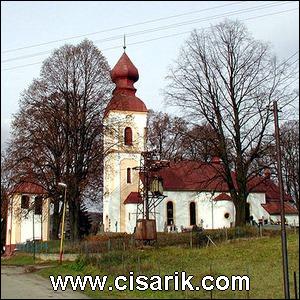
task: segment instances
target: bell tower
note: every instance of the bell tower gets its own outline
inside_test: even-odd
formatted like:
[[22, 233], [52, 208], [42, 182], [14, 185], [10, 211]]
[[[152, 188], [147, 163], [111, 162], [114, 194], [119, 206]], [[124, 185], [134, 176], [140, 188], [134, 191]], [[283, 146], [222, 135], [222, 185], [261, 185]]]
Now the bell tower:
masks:
[[136, 200], [128, 195], [137, 195], [139, 176], [138, 171], [133, 168], [140, 166], [140, 162], [141, 152], [145, 151], [147, 114], [147, 109], [142, 100], [135, 96], [136, 90], [133, 85], [139, 78], [139, 72], [125, 52], [125, 47], [124, 52], [111, 72], [111, 79], [116, 85], [112, 97], [105, 110], [103, 122], [105, 130], [104, 133], [104, 146], [105, 156], [104, 161], [103, 222], [105, 231], [120, 232], [132, 232], [135, 224], [135, 215], [132, 213], [136, 211]]

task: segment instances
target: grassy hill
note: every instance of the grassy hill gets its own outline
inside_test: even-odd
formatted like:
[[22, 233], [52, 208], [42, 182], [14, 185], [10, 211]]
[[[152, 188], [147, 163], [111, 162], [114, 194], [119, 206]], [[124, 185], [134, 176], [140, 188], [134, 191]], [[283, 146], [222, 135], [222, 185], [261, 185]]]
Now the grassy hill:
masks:
[[[55, 266], [39, 271], [41, 275], [48, 277], [50, 275], [108, 275], [109, 279], [106, 287], [112, 284], [116, 275], [129, 275], [130, 270], [136, 275], [145, 275], [149, 277], [153, 275], [172, 275], [176, 272], [184, 271], [189, 275], [195, 275], [192, 281], [193, 285], [199, 285], [200, 280], [206, 275], [218, 276], [223, 275], [229, 276], [234, 275], [248, 275], [250, 279], [250, 291], [223, 291], [213, 290], [212, 292], [201, 289], [197, 291], [176, 291], [172, 288], [168, 291], [153, 291], [149, 290], [143, 291], [121, 291], [113, 290], [97, 291], [85, 290], [86, 294], [93, 298], [194, 298], [216, 298], [247, 299], [260, 298], [279, 299], [284, 298], [283, 290], [281, 244], [280, 236], [266, 237], [245, 240], [237, 240], [226, 243], [221, 243], [216, 246], [212, 245], [206, 248], [190, 249], [177, 247], [151, 248], [132, 251], [113, 251], [103, 254], [100, 258], [91, 256], [83, 257], [72, 263], [65, 262], [62, 266]], [[288, 233], [288, 258], [290, 277], [290, 285], [291, 297], [294, 298], [293, 273], [295, 270], [299, 279], [299, 241], [298, 234]]]

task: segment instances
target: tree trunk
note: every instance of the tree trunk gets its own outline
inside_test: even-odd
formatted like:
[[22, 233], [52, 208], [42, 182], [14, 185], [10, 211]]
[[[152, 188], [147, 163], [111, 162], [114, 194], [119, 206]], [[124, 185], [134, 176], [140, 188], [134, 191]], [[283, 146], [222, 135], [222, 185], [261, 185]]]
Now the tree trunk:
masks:
[[80, 238], [79, 221], [80, 207], [80, 203], [78, 195], [73, 197], [71, 197], [71, 199], [69, 202], [69, 211], [70, 231], [70, 237], [72, 242], [78, 241]]
[[235, 226], [245, 226], [246, 224], [246, 199], [243, 194], [240, 193], [237, 195], [237, 199], [234, 201], [236, 212]]

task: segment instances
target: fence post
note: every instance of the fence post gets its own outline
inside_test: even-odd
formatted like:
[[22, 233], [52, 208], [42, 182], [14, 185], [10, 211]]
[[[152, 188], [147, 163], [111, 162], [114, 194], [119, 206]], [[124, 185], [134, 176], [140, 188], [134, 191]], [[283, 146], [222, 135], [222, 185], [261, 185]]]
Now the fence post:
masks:
[[260, 223], [259, 228], [260, 237], [262, 237], [262, 231], [263, 233], [262, 225]]
[[190, 248], [194, 247], [193, 246], [193, 239], [192, 241], [193, 235], [192, 237], [193, 232], [191, 230], [190, 235]]
[[[210, 292], [210, 299], [213, 299], [213, 289], [211, 289]], [[212, 266], [210, 263], [210, 276], [212, 276]]]
[[141, 268], [140, 261], [140, 256], [138, 256], [138, 274], [140, 275]]
[[87, 241], [84, 241], [84, 250], [86, 257], [88, 254], [88, 248]]
[[111, 242], [109, 238], [107, 242], [108, 251], [112, 250], [111, 249]]
[[295, 299], [298, 299], [298, 293], [297, 288], [298, 290], [297, 285], [297, 275], [295, 271], [294, 272], [294, 285]]

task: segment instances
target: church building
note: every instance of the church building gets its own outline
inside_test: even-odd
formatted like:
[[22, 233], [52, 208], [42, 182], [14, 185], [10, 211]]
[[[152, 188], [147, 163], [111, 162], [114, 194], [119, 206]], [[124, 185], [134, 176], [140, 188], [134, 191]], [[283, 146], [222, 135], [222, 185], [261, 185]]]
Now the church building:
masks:
[[[143, 101], [136, 96], [136, 90], [133, 85], [139, 78], [138, 70], [124, 51], [122, 55], [111, 72], [111, 77], [116, 86], [111, 99], [106, 108], [104, 118], [105, 133], [104, 140], [105, 157], [104, 162], [103, 222], [105, 231], [131, 233], [135, 231], [137, 211], [137, 205], [141, 203], [141, 197], [138, 189], [140, 182], [138, 167], [140, 167], [141, 153], [146, 151], [147, 117], [147, 108]], [[164, 195], [166, 196], [156, 208], [156, 221], [157, 231], [172, 230], [180, 231], [195, 225], [208, 229], [231, 227], [235, 225], [235, 208], [226, 183], [218, 174], [218, 168], [222, 168], [222, 162], [217, 158], [213, 158], [210, 163], [205, 163], [190, 161], [172, 162], [169, 167], [162, 169], [158, 174], [163, 183]], [[248, 182], [249, 195], [247, 199], [247, 218], [257, 223], [268, 224], [277, 224], [280, 220], [280, 195], [278, 186], [270, 179], [270, 173], [263, 176], [257, 176]], [[285, 195], [285, 216], [288, 224], [299, 226], [298, 212], [290, 196]]]

